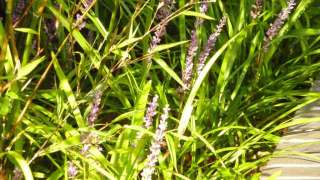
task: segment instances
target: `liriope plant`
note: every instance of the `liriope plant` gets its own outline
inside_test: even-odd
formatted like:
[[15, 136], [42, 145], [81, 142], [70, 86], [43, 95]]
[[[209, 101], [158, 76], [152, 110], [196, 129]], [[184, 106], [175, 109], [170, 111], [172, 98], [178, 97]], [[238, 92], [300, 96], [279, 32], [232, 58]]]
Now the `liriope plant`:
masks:
[[0, 3], [5, 5], [6, 14], [0, 13], [0, 122], [0, 179], [192, 179], [232, 179], [259, 178], [259, 167], [270, 158], [275, 144], [279, 141], [282, 130], [289, 126], [295, 111], [319, 99], [315, 93], [307, 92], [320, 66], [317, 56], [319, 51], [319, 24], [317, 20], [319, 13], [315, 7], [320, 6], [315, 0], [287, 1], [252, 0], [210, 1], [166, 0], [150, 1], [55, 0], [39, 1], [7, 0]]

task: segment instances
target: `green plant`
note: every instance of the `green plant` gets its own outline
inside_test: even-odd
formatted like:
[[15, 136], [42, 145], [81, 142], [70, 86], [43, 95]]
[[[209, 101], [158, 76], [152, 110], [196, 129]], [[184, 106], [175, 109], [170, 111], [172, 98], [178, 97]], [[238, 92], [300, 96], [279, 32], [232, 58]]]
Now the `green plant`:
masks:
[[[319, 72], [320, 24], [317, 20], [320, 15], [318, 1], [310, 0], [292, 1], [287, 18], [283, 19], [267, 42], [265, 35], [270, 25], [287, 5], [286, 0], [257, 2], [250, 0], [209, 1], [205, 2], [180, 0], [173, 3], [169, 0], [128, 0], [124, 1], [80, 0], [48, 0], [40, 1], [9, 0], [0, 2], [1, 8], [6, 5], [0, 21], [0, 122], [0, 179], [14, 179], [23, 174], [26, 179], [138, 179], [146, 164], [149, 146], [161, 121], [161, 110], [153, 118], [153, 124], [145, 126], [144, 119], [151, 96], [157, 95], [160, 110], [169, 104], [171, 109], [167, 121], [167, 127], [161, 147], [153, 175], [154, 179], [239, 179], [259, 176], [259, 167], [269, 159], [274, 146], [278, 142], [281, 130], [291, 125], [290, 121], [296, 110], [319, 99], [319, 93], [307, 92], [314, 78]], [[213, 50], [202, 52], [210, 35], [215, 32], [221, 17], [225, 17], [225, 28], [218, 29]], [[208, 56], [201, 71], [197, 72], [198, 60], [203, 55]], [[182, 78], [181, 74], [188, 68], [187, 55], [192, 66], [187, 70], [191, 77]], [[301, 123], [320, 119], [301, 119]], [[189, 46], [196, 47], [187, 52]]]

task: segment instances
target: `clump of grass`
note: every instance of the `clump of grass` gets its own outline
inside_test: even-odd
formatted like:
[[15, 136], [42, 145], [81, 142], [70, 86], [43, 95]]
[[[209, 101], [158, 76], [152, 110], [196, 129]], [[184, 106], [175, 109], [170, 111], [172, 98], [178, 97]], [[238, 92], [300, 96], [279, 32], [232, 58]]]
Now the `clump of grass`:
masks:
[[[314, 78], [319, 72], [320, 64], [317, 58], [320, 45], [318, 35], [320, 25], [317, 19], [320, 13], [315, 7], [319, 5], [316, 0], [285, 1], [275, 4], [270, 1], [198, 1], [124, 1], [83, 0], [79, 1], [52, 0], [44, 1], [28, 1], [15, 24], [19, 0], [0, 1], [1, 6], [5, 3], [5, 14], [1, 13], [0, 22], [0, 136], [0, 179], [24, 178], [28, 180], [37, 179], [140, 179], [242, 179], [260, 176], [258, 167], [264, 164], [272, 155], [273, 148], [280, 138], [281, 130], [289, 125], [295, 111], [319, 99], [316, 94], [307, 92]], [[167, 105], [160, 115], [156, 114], [156, 107]], [[175, 90], [182, 86], [183, 96]], [[271, 25], [273, 15], [279, 14]], [[149, 101], [150, 94], [158, 94]]]

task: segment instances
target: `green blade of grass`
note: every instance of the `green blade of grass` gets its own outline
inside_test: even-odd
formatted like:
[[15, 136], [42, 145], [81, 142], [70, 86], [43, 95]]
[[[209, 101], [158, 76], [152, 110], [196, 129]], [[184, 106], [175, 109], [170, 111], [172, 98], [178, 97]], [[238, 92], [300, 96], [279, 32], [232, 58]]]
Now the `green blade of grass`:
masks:
[[142, 125], [144, 115], [144, 111], [148, 102], [148, 98], [151, 87], [151, 81], [150, 81], [146, 83], [142, 89], [141, 94], [140, 94], [136, 104], [135, 106], [135, 110], [136, 112], [133, 117], [133, 120], [132, 125]]
[[165, 44], [162, 44], [157, 46], [153, 49], [152, 50], [150, 53], [151, 54], [161, 51], [172, 48], [173, 47], [181, 45], [186, 43], [189, 41], [182, 41], [178, 42]]
[[169, 67], [165, 61], [157, 57], [153, 57], [153, 59], [158, 65], [162, 67], [162, 69], [168, 73], [172, 78], [182, 86], [184, 86], [184, 85], [181, 79], [180, 78], [173, 69]]
[[208, 20], [215, 20], [215, 19], [203, 13], [192, 11], [183, 11], [181, 14], [181, 15], [192, 16]]
[[177, 147], [175, 144], [173, 137], [169, 134], [166, 134], [165, 137], [168, 147], [169, 152], [170, 154], [170, 158], [174, 167], [176, 171], [178, 171], [177, 166], [177, 157], [176, 153]]
[[53, 60], [53, 64], [56, 72], [60, 81], [60, 88], [64, 91], [66, 95], [71, 108], [75, 117], [77, 123], [79, 127], [83, 127], [85, 126], [85, 122], [83, 117], [82, 116], [76, 99], [72, 91], [72, 89], [68, 81], [68, 79], [65, 75], [54, 53], [53, 52], [51, 53]]
[[15, 28], [14, 30], [18, 32], [21, 32], [31, 34], [37, 35], [38, 33], [38, 32], [30, 28]]
[[100, 20], [96, 15], [92, 15], [88, 14], [87, 15], [91, 20], [94, 24], [95, 26], [101, 34], [105, 40], [106, 38], [107, 40], [109, 33], [105, 28], [103, 25], [103, 24]]
[[45, 60], [45, 56], [43, 56], [27, 64], [19, 69], [17, 73], [16, 80], [22, 79], [23, 78], [33, 71], [39, 64]]
[[6, 152], [7, 155], [10, 160], [13, 163], [19, 166], [24, 175], [24, 178], [27, 180], [33, 180], [33, 176], [30, 168], [28, 164], [21, 154], [18, 153], [14, 151], [10, 151]]

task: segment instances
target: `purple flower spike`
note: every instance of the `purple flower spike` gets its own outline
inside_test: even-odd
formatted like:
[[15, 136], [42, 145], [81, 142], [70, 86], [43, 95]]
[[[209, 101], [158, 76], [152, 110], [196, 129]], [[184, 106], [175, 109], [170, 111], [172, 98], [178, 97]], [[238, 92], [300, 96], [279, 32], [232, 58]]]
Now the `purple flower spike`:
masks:
[[[83, 29], [86, 25], [86, 21], [82, 19], [81, 20], [82, 15], [78, 13], [76, 15], [76, 22], [80, 22], [80, 24], [78, 24], [78, 28], [79, 30]], [[73, 24], [76, 25], [76, 24], [77, 23]]]
[[[198, 48], [198, 41], [197, 37], [196, 28], [202, 25], [203, 23], [203, 19], [199, 18], [197, 18], [195, 24], [194, 23], [195, 28], [191, 31], [191, 41], [190, 45], [188, 49], [188, 55], [187, 53], [185, 68], [182, 73], [182, 80], [185, 86], [182, 89], [182, 91], [185, 91], [189, 89], [191, 85], [193, 70], [193, 66], [194, 66], [193, 62], [193, 58], [196, 56]], [[208, 8], [208, 3], [206, 2], [202, 2], [200, 6], [200, 13], [204, 14], [207, 12]]]
[[[171, 0], [161, 0], [159, 6], [161, 6], [158, 10], [157, 15], [158, 19], [162, 22], [161, 23], [157, 28], [152, 38], [149, 49], [148, 48], [148, 53], [152, 52], [158, 45], [161, 41], [162, 36], [166, 33], [166, 27], [168, 23], [166, 20], [167, 17], [170, 16], [171, 12], [170, 8], [174, 2]], [[147, 59], [147, 61], [150, 65], [152, 57], [153, 56], [150, 56]], [[161, 5], [162, 3], [162, 7]]]
[[200, 6], [200, 13], [205, 14], [207, 12], [208, 8], [208, 2], [202, 2]]
[[153, 98], [151, 103], [149, 103], [145, 117], [144, 116], [145, 128], [147, 129], [151, 127], [153, 122], [153, 118], [156, 114], [156, 109], [158, 105], [158, 97], [159, 99], [158, 95], [155, 95]]
[[84, 144], [83, 147], [80, 152], [82, 154], [86, 154], [89, 150], [91, 146], [91, 144]]
[[101, 102], [101, 99], [102, 93], [103, 92], [99, 91], [97, 92], [96, 93], [94, 99], [94, 100], [91, 111], [88, 118], [88, 123], [90, 126], [94, 126], [95, 121], [97, 118], [99, 110], [99, 106]]
[[[200, 13], [205, 14], [206, 14], [206, 13], [208, 9], [208, 2], [202, 2], [199, 9]], [[195, 27], [198, 27], [202, 25], [204, 20], [201, 18], [197, 18], [195, 23]]]
[[[152, 40], [150, 44], [150, 46], [148, 50], [149, 53], [153, 51], [158, 45], [159, 44], [160, 44], [162, 36], [166, 33], [166, 27], [167, 23], [166, 22], [162, 22], [164, 23], [159, 26], [158, 26], [153, 36], [152, 35]], [[152, 56], [150, 56], [147, 60], [148, 63], [151, 63]]]
[[163, 107], [163, 114], [161, 115], [159, 125], [157, 130], [156, 131], [155, 136], [151, 145], [150, 149], [150, 153], [147, 158], [147, 162], [146, 165], [141, 174], [143, 180], [151, 180], [152, 176], [153, 172], [154, 173], [156, 162], [157, 164], [157, 159], [161, 152], [161, 145], [163, 142], [163, 140], [167, 126], [167, 120], [169, 116], [169, 110], [170, 112], [169, 105], [166, 105], [164, 109]]
[[205, 62], [210, 53], [210, 52], [215, 45], [217, 39], [221, 33], [226, 23], [226, 17], [223, 17], [220, 21], [216, 28], [216, 31], [210, 35], [206, 45], [204, 49], [201, 53], [199, 59], [199, 61], [197, 69], [198, 75], [200, 74], [205, 64]]
[[261, 13], [263, 4], [263, 0], [256, 0], [254, 5], [252, 5], [252, 9], [250, 13], [251, 17], [254, 19], [256, 19]]
[[196, 32], [196, 30], [192, 30], [191, 35], [191, 43], [188, 49], [188, 53], [186, 59], [186, 63], [185, 68], [182, 74], [182, 79], [185, 86], [183, 89], [184, 91], [190, 88], [192, 78], [193, 64], [193, 59], [197, 52], [198, 46], [198, 42]]
[[295, 0], [290, 0], [288, 3], [288, 7], [283, 9], [278, 15], [277, 19], [272, 23], [266, 33], [266, 37], [264, 39], [264, 43], [263, 47], [265, 51], [267, 51], [270, 44], [270, 42], [279, 32], [285, 21], [286, 20], [288, 19], [289, 15], [292, 11], [294, 8], [296, 4]]
[[77, 168], [73, 163], [69, 161], [68, 164], [68, 168], [67, 173], [68, 171], [68, 177], [73, 178], [78, 174], [78, 172]]
[[[146, 114], [144, 118], [144, 127], [145, 129], [149, 129], [152, 125], [153, 121], [153, 118], [156, 114], [157, 113], [156, 110], [158, 106], [158, 97], [159, 99], [158, 95], [155, 95], [152, 100], [152, 102], [150, 102], [146, 112]], [[137, 134], [137, 138], [135, 139], [140, 140], [142, 138], [143, 134], [144, 133], [138, 132]], [[136, 146], [136, 144], [133, 144], [133, 146]]]
[[159, 26], [158, 27], [155, 33], [154, 32], [154, 36], [152, 36], [152, 40], [150, 44], [150, 47], [148, 51], [151, 52], [154, 48], [158, 46], [158, 45], [161, 41], [162, 36], [165, 34], [166, 30], [166, 24], [166, 23]]

